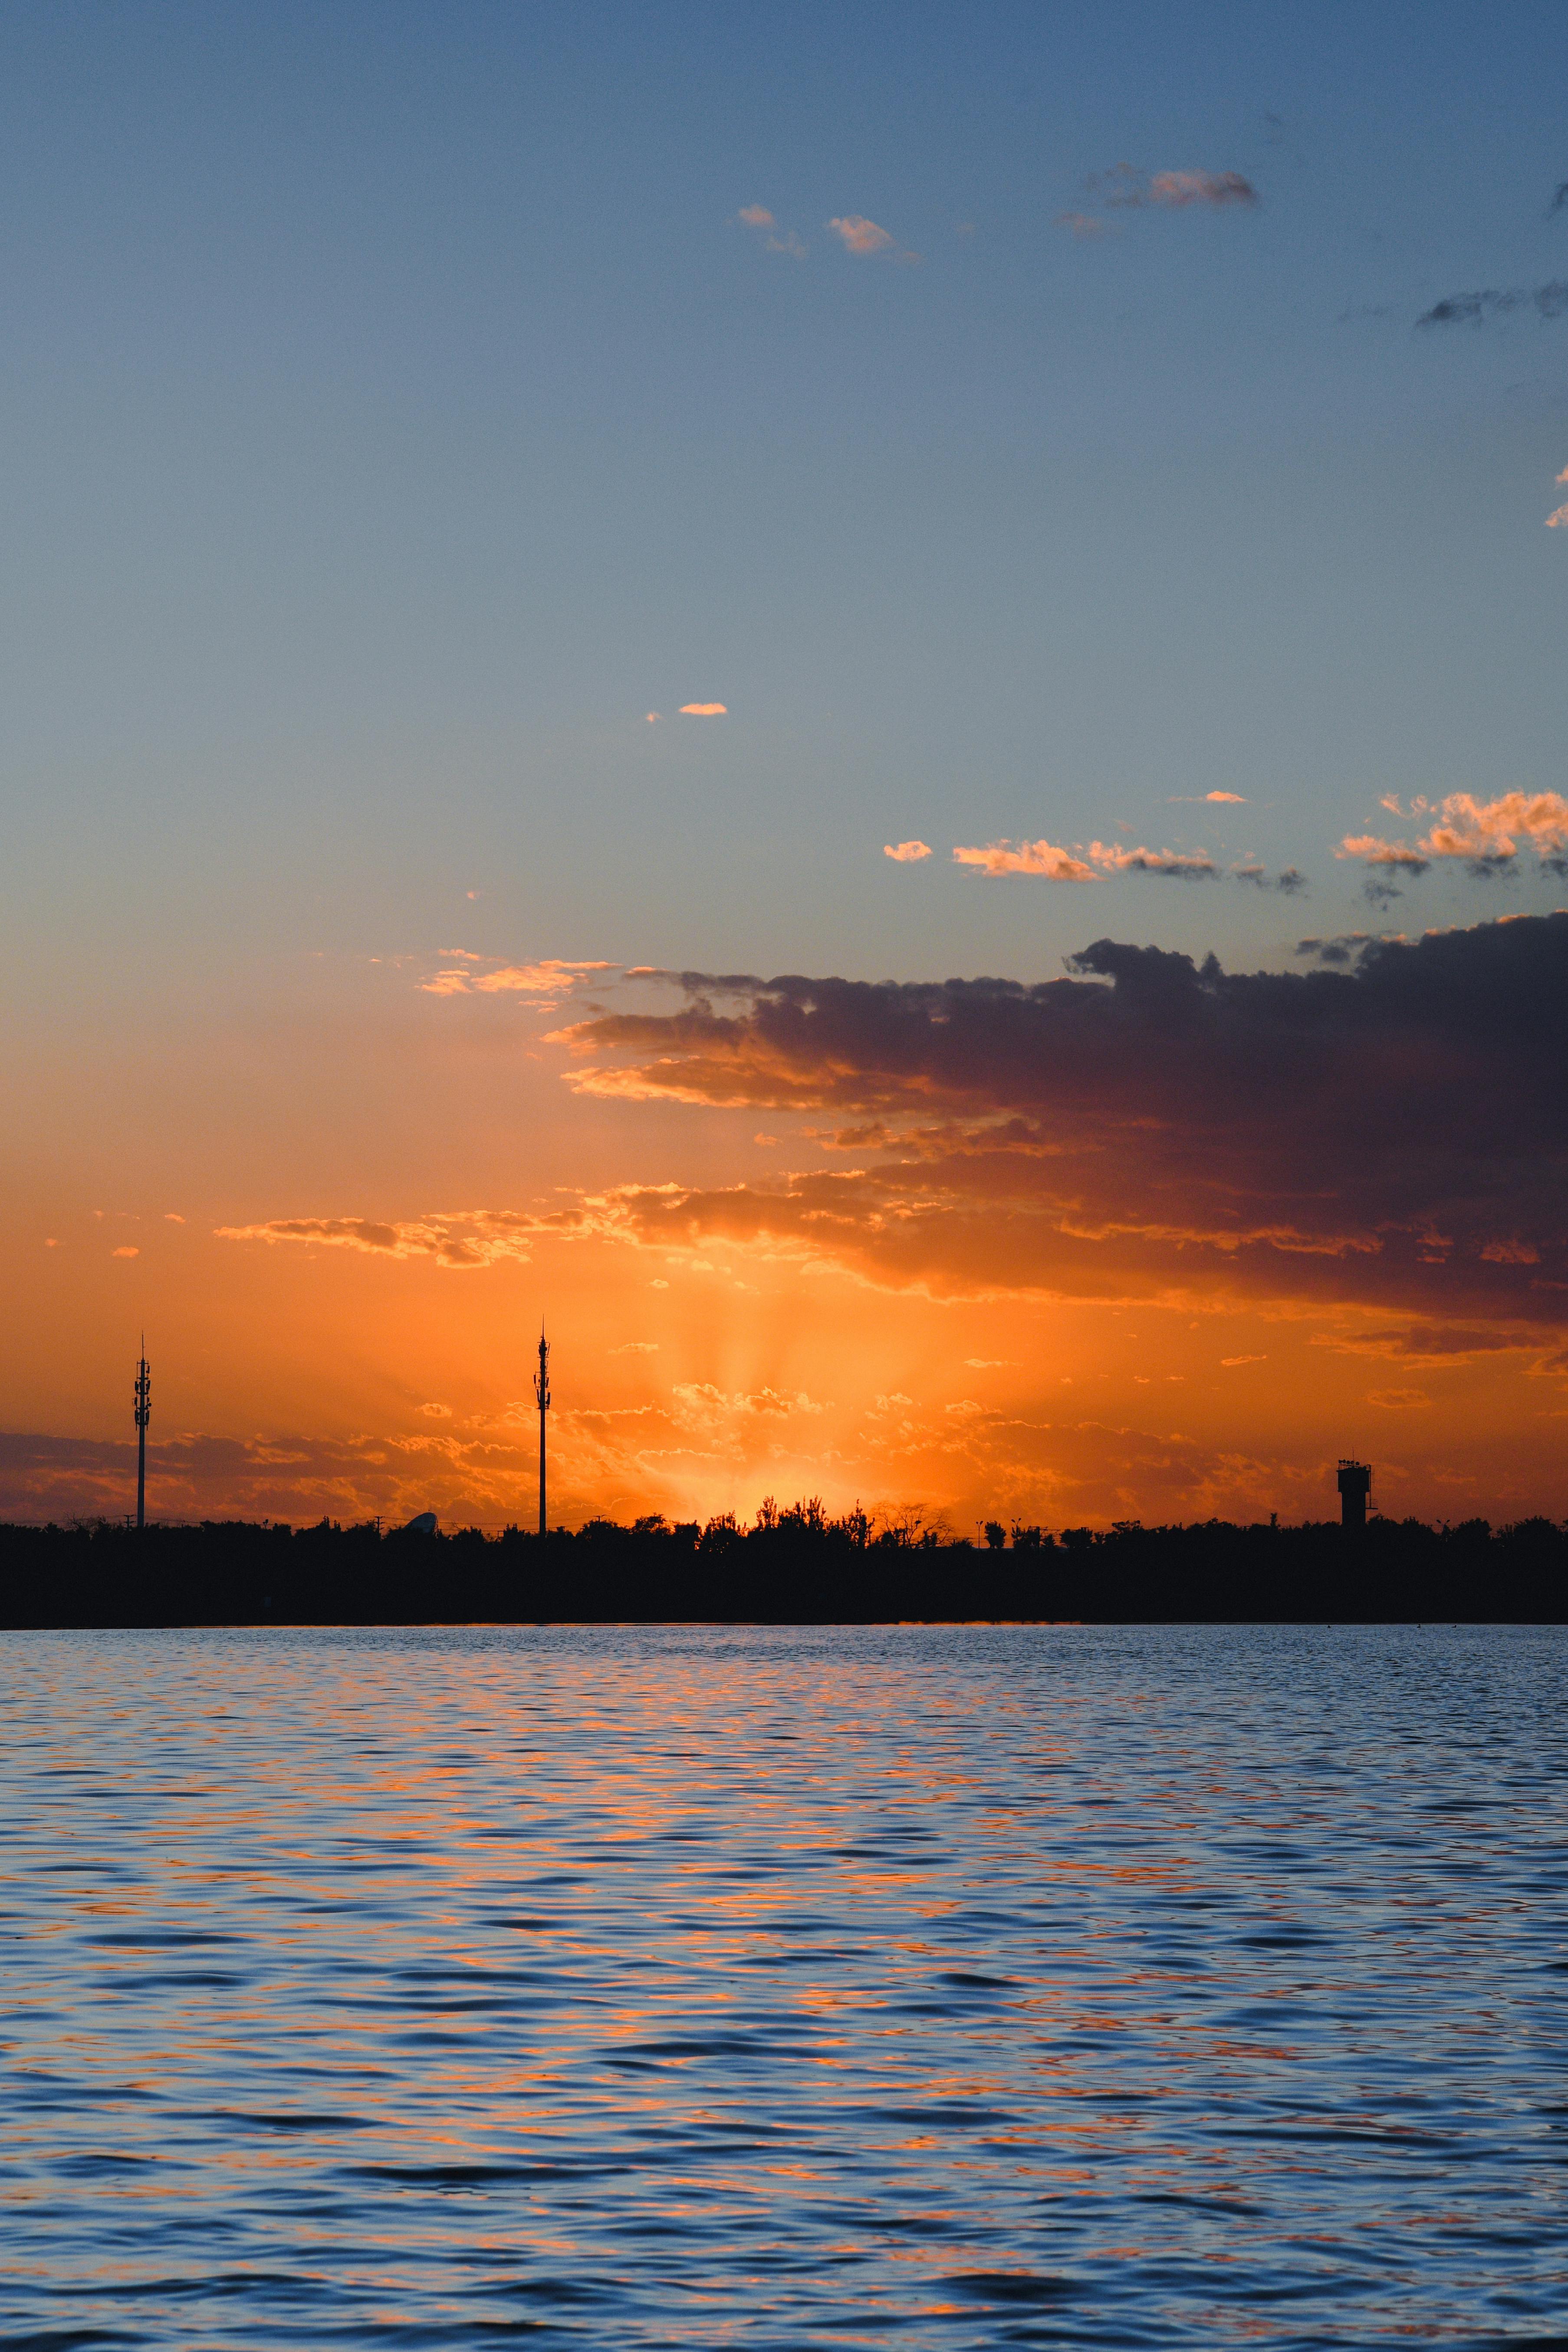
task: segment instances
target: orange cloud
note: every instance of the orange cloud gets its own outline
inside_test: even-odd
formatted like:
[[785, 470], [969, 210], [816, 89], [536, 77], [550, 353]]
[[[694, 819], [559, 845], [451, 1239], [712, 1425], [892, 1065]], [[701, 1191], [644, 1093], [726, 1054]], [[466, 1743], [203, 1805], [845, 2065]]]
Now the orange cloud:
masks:
[[838, 236], [848, 251], [858, 256], [871, 256], [889, 251], [896, 243], [890, 233], [865, 216], [848, 215], [831, 219], [826, 226]]
[[1207, 803], [1226, 803], [1247, 805], [1246, 797], [1232, 792], [1216, 790], [1207, 793], [1204, 797]]
[[721, 702], [693, 703], [680, 706], [680, 715], [687, 715], [709, 717], [727, 714], [727, 707]]
[[[1544, 866], [1568, 875], [1568, 801], [1556, 793], [1524, 793], [1516, 790], [1483, 804], [1469, 793], [1448, 794], [1432, 813], [1435, 822], [1415, 847], [1370, 835], [1346, 837], [1333, 854], [1340, 858], [1354, 858], [1372, 866], [1398, 867], [1418, 876], [1435, 860], [1462, 858], [1481, 873], [1497, 870], [1513, 864], [1522, 845], [1533, 849]], [[1417, 810], [1430, 805], [1417, 800]]]
[[111, 1252], [112, 1256], [119, 1259], [133, 1259], [139, 1256], [140, 1253], [139, 1247], [135, 1245], [120, 1245]]
[[1392, 843], [1371, 835], [1344, 837], [1333, 852], [1336, 860], [1354, 859], [1370, 865], [1402, 868], [1418, 875], [1426, 871], [1430, 861], [1403, 843]]
[[[619, 969], [604, 960], [573, 961], [548, 959], [522, 966], [507, 965], [485, 974], [449, 967], [419, 984], [423, 992], [441, 995], [479, 992], [554, 996], [570, 989], [589, 974]], [[463, 950], [443, 950], [450, 956], [463, 956], [469, 963], [481, 961]]]
[[244, 1226], [219, 1226], [216, 1237], [238, 1242], [335, 1247], [401, 1260], [425, 1258], [453, 1270], [477, 1270], [502, 1259], [528, 1259], [531, 1238], [541, 1234], [568, 1232], [583, 1221], [581, 1212], [559, 1212], [542, 1217], [519, 1212], [480, 1210], [394, 1223], [357, 1217], [311, 1217], [276, 1219]]
[[918, 862], [932, 856], [931, 847], [919, 840], [909, 840], [895, 845], [884, 845], [884, 856], [896, 862]]
[[978, 868], [990, 877], [1012, 875], [1035, 876], [1058, 881], [1089, 882], [1098, 878], [1089, 866], [1068, 851], [1043, 839], [1031, 843], [997, 842], [983, 846], [955, 846], [952, 856], [958, 864]]
[[1441, 816], [1419, 846], [1432, 857], [1465, 857], [1478, 864], [1512, 861], [1522, 839], [1545, 861], [1559, 857], [1568, 849], [1568, 802], [1556, 793], [1528, 794], [1515, 791], [1483, 805], [1468, 793], [1451, 794], [1441, 803]]
[[755, 205], [742, 207], [736, 217], [743, 225], [764, 234], [762, 240], [765, 250], [787, 254], [797, 258], [804, 258], [807, 248], [794, 230], [780, 231], [774, 215], [765, 206]]
[[1568, 527], [1568, 503], [1551, 513], [1546, 520], [1546, 528], [1560, 528]]

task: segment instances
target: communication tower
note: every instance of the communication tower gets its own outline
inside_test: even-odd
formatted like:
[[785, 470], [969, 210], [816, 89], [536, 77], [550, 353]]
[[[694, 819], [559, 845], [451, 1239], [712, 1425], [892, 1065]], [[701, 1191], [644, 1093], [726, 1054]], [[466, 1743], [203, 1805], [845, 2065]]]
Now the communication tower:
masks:
[[143, 1333], [134, 1388], [134, 1422], [138, 1435], [138, 1460], [136, 1524], [140, 1530], [145, 1526], [145, 1476], [146, 1434], [150, 1418], [150, 1375]]
[[550, 1347], [542, 1323], [538, 1349], [539, 1367], [533, 1380], [540, 1418], [539, 1459], [539, 1531], [542, 1538], [547, 1534], [547, 1493], [546, 1417], [551, 1402], [549, 1374]]

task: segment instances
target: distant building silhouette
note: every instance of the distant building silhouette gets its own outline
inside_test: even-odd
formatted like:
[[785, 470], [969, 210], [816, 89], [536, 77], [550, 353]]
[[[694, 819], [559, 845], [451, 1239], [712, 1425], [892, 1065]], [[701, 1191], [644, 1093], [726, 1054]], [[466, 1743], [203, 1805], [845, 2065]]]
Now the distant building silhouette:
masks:
[[534, 1379], [540, 1418], [539, 1459], [539, 1532], [542, 1538], [547, 1534], [546, 1441], [546, 1417], [551, 1402], [549, 1377], [549, 1346], [542, 1322], [538, 1349], [539, 1368]]
[[146, 1433], [150, 1418], [150, 1372], [144, 1351], [146, 1342], [142, 1334], [134, 1391], [134, 1421], [138, 1434], [138, 1460], [136, 1524], [139, 1530], [145, 1526], [145, 1475]]
[[1342, 1502], [1342, 1527], [1348, 1531], [1363, 1531], [1365, 1527], [1372, 1473], [1368, 1465], [1348, 1458], [1342, 1458], [1339, 1461], [1337, 1484]]

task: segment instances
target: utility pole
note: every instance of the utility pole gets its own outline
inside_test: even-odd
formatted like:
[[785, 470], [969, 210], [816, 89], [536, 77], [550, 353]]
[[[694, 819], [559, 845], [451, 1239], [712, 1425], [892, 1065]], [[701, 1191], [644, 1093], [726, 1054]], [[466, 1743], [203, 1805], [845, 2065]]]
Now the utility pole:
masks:
[[150, 1377], [143, 1333], [134, 1390], [134, 1421], [138, 1434], [138, 1465], [136, 1525], [139, 1530], [145, 1526], [145, 1475], [146, 1433], [150, 1418]]
[[542, 1538], [548, 1533], [546, 1487], [546, 1417], [551, 1402], [549, 1377], [549, 1346], [542, 1322], [538, 1349], [539, 1368], [533, 1381], [540, 1415], [539, 1461], [539, 1532]]

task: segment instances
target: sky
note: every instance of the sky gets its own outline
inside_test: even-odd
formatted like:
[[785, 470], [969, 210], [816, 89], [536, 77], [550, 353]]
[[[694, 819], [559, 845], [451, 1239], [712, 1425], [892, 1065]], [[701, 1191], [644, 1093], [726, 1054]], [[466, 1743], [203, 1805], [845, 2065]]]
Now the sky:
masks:
[[1444, 1519], [1568, 1513], [1567, 775], [1562, 749], [1568, 537], [1568, 21], [1559, 7], [849, 6], [205, 5], [16, 6], [0, 19], [0, 457], [5, 494], [0, 1242], [12, 1339], [0, 1376], [0, 1513], [26, 1519], [126, 1507], [139, 1336], [153, 1366], [150, 1497], [157, 1515], [528, 1521], [534, 1473], [530, 1377], [542, 1313], [554, 1338], [553, 1517], [752, 1515], [765, 1494], [1027, 1525], [1333, 1513], [1336, 1457], [1367, 1458], [1384, 1509]]

